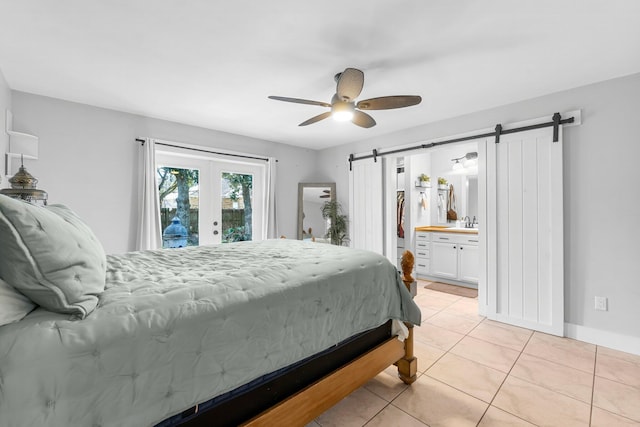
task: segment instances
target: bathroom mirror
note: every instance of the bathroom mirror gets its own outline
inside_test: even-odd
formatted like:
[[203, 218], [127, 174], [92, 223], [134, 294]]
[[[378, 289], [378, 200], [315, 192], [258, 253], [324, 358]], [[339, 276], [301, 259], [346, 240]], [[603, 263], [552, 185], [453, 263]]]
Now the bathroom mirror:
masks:
[[478, 217], [478, 179], [477, 175], [468, 175], [466, 178], [466, 215], [468, 215], [470, 219], [476, 218], [477, 221]]
[[327, 223], [322, 217], [322, 207], [326, 201], [335, 200], [336, 196], [336, 183], [299, 183], [298, 188], [298, 232], [297, 239], [302, 240], [315, 238], [317, 239], [324, 238], [326, 233]]
[[[455, 174], [447, 176], [448, 180], [448, 184], [454, 185], [455, 205], [455, 210], [457, 214], [457, 219], [463, 222], [467, 215], [472, 222], [474, 215], [478, 220], [478, 179], [477, 175], [466, 175]], [[437, 209], [438, 207], [437, 215], [438, 223], [450, 225], [455, 223], [455, 221], [447, 220], [446, 214], [446, 210], [448, 195], [448, 191], [444, 189], [438, 189]]]

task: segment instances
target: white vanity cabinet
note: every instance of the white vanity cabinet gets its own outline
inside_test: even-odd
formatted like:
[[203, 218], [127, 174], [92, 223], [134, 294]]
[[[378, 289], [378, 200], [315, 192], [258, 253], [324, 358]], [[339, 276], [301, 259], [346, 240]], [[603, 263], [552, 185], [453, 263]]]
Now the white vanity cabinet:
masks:
[[458, 278], [458, 251], [455, 243], [448, 242], [434, 241], [432, 245], [433, 251], [433, 267], [431, 273], [432, 275], [445, 278], [454, 279], [454, 280]]
[[475, 234], [451, 233], [441, 233], [433, 232], [431, 236], [430, 267], [430, 276], [463, 282], [478, 284], [479, 261], [478, 256], [478, 236]]
[[430, 262], [431, 240], [431, 233], [427, 232], [416, 232], [415, 262], [416, 272], [419, 275], [430, 275]]
[[461, 244], [458, 250], [458, 280], [469, 282], [476, 284], [478, 283], [479, 263], [479, 255], [477, 238], [475, 238], [475, 243], [471, 244], [469, 243]]

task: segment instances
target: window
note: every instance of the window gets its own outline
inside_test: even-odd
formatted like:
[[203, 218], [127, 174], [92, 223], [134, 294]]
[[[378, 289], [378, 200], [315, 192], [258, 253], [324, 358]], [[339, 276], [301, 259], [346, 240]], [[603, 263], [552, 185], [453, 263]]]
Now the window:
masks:
[[196, 156], [179, 149], [172, 149], [165, 151], [164, 146], [162, 151], [156, 150], [156, 161], [163, 235], [163, 247], [177, 247], [262, 239], [262, 220], [265, 210], [264, 203], [266, 162], [244, 162], [208, 157]]

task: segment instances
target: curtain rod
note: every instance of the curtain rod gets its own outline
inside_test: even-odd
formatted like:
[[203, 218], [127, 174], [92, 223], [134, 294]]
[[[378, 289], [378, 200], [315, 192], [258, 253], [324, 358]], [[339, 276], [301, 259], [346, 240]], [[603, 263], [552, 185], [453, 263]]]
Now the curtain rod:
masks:
[[[154, 144], [158, 145], [177, 148], [194, 151], [207, 153], [227, 156], [259, 160], [263, 160], [268, 162], [269, 160], [268, 158], [251, 156], [238, 154], [226, 153], [218, 152], [209, 150], [187, 147], [158, 142]], [[141, 145], [144, 145], [145, 141], [144, 139], [136, 138], [135, 141], [141, 143]], [[275, 161], [278, 162], [277, 158]]]
[[353, 161], [362, 160], [372, 158], [377, 162], [377, 157], [392, 154], [415, 150], [432, 148], [437, 146], [489, 137], [495, 137], [495, 143], [499, 143], [501, 134], [502, 135], [549, 127], [553, 127], [553, 142], [557, 142], [559, 137], [558, 129], [560, 124], [574, 123], [574, 117], [562, 119], [560, 113], [553, 113], [552, 122], [543, 123], [504, 130], [501, 124], [496, 124], [495, 131], [486, 133], [457, 138], [435, 142], [422, 144], [417, 146], [410, 147], [392, 150], [380, 153], [377, 149], [372, 149], [372, 154], [355, 157], [354, 154], [350, 154], [348, 159], [349, 163], [349, 170], [352, 171], [352, 165]]

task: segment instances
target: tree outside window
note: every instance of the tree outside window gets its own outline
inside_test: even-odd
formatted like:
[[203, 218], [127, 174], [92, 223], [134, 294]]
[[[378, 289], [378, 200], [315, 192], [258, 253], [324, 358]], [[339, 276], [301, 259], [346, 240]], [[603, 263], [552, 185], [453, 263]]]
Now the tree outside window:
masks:
[[199, 243], [198, 221], [199, 217], [199, 171], [196, 169], [186, 169], [170, 167], [161, 167], [157, 169], [159, 194], [161, 213], [161, 225], [163, 231], [169, 225], [174, 217], [178, 218], [183, 226], [187, 229], [188, 236], [187, 241], [187, 246], [197, 246]]
[[252, 240], [252, 204], [253, 176], [251, 175], [226, 172], [222, 174], [223, 197], [222, 216], [223, 243], [228, 242]]

